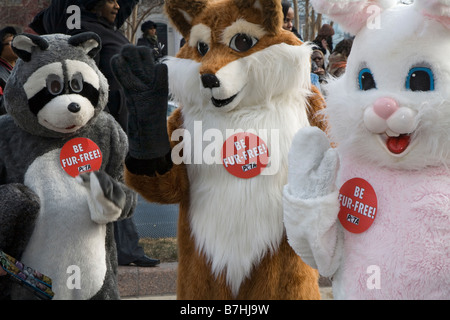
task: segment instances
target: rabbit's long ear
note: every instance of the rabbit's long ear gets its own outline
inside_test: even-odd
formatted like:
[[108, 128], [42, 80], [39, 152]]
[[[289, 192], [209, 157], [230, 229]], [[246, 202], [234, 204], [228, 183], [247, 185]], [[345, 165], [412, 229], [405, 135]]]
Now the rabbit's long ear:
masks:
[[380, 13], [384, 10], [393, 6], [398, 2], [395, 0], [312, 0], [311, 3], [316, 11], [325, 15], [337, 23], [346, 31], [354, 35], [358, 32], [373, 19], [374, 14]]
[[444, 25], [448, 29], [450, 29], [450, 0], [415, 0], [415, 5], [423, 15], [439, 22]]

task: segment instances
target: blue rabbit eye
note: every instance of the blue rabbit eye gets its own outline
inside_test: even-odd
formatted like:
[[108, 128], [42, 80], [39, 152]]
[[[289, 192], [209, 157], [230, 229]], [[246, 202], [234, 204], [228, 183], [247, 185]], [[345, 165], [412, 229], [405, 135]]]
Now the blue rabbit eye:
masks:
[[359, 73], [358, 79], [359, 81], [359, 86], [360, 90], [367, 91], [367, 90], [376, 89], [376, 85], [373, 74], [369, 68], [363, 68]]
[[434, 79], [434, 75], [431, 69], [424, 67], [417, 67], [411, 69], [407, 77], [406, 84], [406, 89], [413, 91], [434, 91], [435, 89]]

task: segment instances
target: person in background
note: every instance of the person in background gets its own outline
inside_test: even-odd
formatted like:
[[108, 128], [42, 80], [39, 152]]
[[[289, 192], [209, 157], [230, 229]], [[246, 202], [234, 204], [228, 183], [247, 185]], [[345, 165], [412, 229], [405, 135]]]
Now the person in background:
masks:
[[146, 46], [152, 49], [155, 61], [157, 61], [163, 57], [161, 45], [158, 41], [157, 30], [157, 24], [150, 20], [145, 22], [141, 26], [141, 30], [143, 34], [138, 40], [137, 43], [138, 46]]
[[332, 54], [330, 55], [327, 69], [327, 73], [335, 77], [339, 77], [345, 72], [346, 68], [347, 60], [352, 48], [353, 40], [351, 39], [344, 39], [337, 44]]
[[328, 64], [328, 60], [330, 55], [333, 50], [333, 40], [332, 38], [335, 33], [335, 32], [332, 26], [328, 24], [324, 24], [320, 29], [317, 36], [313, 41], [314, 44], [321, 50], [324, 55], [324, 68], [326, 68]]
[[[38, 14], [30, 25], [33, 30], [37, 32], [51, 33], [65, 29], [61, 24], [60, 16], [65, 14], [69, 5], [76, 4], [81, 5], [81, 29], [67, 30], [63, 32], [71, 35], [89, 31], [97, 33], [100, 37], [102, 42], [102, 48], [95, 58], [98, 67], [108, 80], [109, 86], [109, 99], [105, 111], [111, 114], [127, 133], [128, 123], [128, 114], [125, 95], [120, 85], [113, 74], [110, 62], [113, 56], [120, 53], [122, 47], [130, 43], [127, 38], [118, 30], [140, 0], [53, 0], [48, 10]], [[132, 217], [114, 223], [114, 229], [119, 265], [135, 265], [143, 267], [152, 267], [159, 264], [161, 260], [151, 258], [145, 255], [143, 248], [139, 244], [139, 236]]]
[[301, 36], [298, 32], [294, 25], [294, 23], [295, 15], [294, 10], [289, 2], [285, 0], [284, 0], [280, 3], [282, 4], [283, 18], [283, 29], [293, 32], [302, 42], [303, 40]]
[[326, 75], [326, 71], [324, 65], [324, 57], [323, 52], [319, 49], [315, 48], [317, 49], [313, 49], [313, 51], [311, 57], [313, 68], [312, 72], [318, 76], [319, 77], [319, 81], [321, 84], [325, 82]]
[[17, 33], [14, 27], [9, 26], [0, 30], [0, 93], [0, 116], [6, 113], [5, 107], [3, 103], [3, 91], [5, 87], [7, 81], [12, 71], [18, 57], [12, 49], [11, 44], [12, 39]]

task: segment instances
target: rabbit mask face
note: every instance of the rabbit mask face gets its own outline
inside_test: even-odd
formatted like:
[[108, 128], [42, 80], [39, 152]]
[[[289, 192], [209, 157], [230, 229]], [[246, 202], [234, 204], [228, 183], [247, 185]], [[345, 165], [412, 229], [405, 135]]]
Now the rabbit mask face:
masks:
[[327, 87], [327, 115], [330, 121], [331, 135], [345, 153], [376, 165], [392, 168], [409, 169], [419, 169], [424, 167], [450, 163], [450, 62], [447, 57], [450, 52], [450, 6], [443, 1], [416, 0], [414, 5], [394, 5], [395, 1], [329, 1], [319, 0], [314, 3], [321, 11], [340, 23], [346, 30], [356, 34], [346, 72], [341, 78], [330, 81]]

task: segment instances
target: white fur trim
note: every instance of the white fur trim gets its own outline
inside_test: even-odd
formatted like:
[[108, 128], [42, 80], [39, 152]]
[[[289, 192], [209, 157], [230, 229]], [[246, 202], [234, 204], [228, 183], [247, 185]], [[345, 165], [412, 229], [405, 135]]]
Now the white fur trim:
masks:
[[224, 45], [228, 46], [230, 42], [234, 35], [241, 33], [249, 35], [254, 37], [260, 40], [267, 33], [261, 25], [255, 24], [247, 21], [241, 18], [236, 21], [228, 27], [224, 29], [222, 36], [222, 40], [221, 40]]
[[189, 41], [189, 46], [193, 47], [197, 47], [198, 42], [203, 42], [209, 45], [210, 45], [211, 41], [211, 29], [207, 26], [203, 24], [197, 24], [191, 28], [190, 36]]

